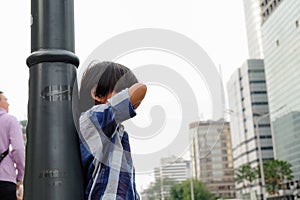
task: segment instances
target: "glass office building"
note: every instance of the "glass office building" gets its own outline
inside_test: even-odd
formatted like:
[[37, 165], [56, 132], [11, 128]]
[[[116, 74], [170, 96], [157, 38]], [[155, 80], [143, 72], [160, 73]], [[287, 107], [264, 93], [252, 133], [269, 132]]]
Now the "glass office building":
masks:
[[268, 92], [269, 105], [271, 121], [273, 132], [275, 148], [275, 158], [278, 159], [287, 161], [292, 164], [293, 175], [295, 180], [300, 180], [300, 0], [286, 0], [281, 2], [279, 6], [269, 15], [262, 25], [263, 42], [266, 77]]

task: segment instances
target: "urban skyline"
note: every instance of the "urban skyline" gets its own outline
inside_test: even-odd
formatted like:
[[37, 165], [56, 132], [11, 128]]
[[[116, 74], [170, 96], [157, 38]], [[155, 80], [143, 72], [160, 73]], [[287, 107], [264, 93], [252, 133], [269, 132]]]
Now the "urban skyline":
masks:
[[[249, 165], [252, 167], [257, 167], [262, 166], [262, 162], [275, 159], [287, 161], [292, 164], [292, 169], [295, 181], [299, 182], [300, 166], [299, 157], [300, 151], [298, 138], [300, 132], [299, 91], [298, 71], [300, 62], [299, 53], [300, 40], [299, 33], [300, 5], [299, 1], [283, 1], [277, 0], [269, 1], [251, 1], [253, 5], [248, 1], [244, 1], [245, 10], [246, 14], [248, 42], [260, 36], [257, 41], [249, 44], [249, 49], [250, 59], [247, 59], [244, 64], [233, 73], [230, 80], [227, 84], [229, 102], [230, 122], [232, 130], [233, 154], [234, 166], [235, 170], [244, 165]], [[266, 199], [267, 195], [261, 196], [267, 192], [258, 185], [262, 184], [265, 185], [265, 180], [261, 179], [261, 183], [255, 181], [250, 190], [245, 190], [242, 184], [236, 184], [237, 188], [237, 194], [244, 192], [242, 196], [248, 193], [256, 191], [253, 195], [261, 199]], [[194, 176], [199, 177], [201, 176], [194, 171], [201, 171], [200, 165], [202, 161], [202, 170], [207, 168], [203, 165], [206, 161], [204, 157], [196, 159], [193, 165]], [[208, 141], [207, 136], [199, 140], [193, 140], [192, 144], [202, 144], [201, 148], [206, 149], [204, 144]], [[196, 148], [192, 145], [192, 160], [201, 155], [201, 152], [195, 152]], [[286, 195], [294, 196], [293, 191], [287, 191]], [[205, 135], [211, 133], [207, 129]], [[254, 31], [250, 28], [257, 27]], [[205, 177], [201, 180], [205, 182]], [[290, 189], [296, 187], [287, 187]]]
[[[241, 154], [247, 157], [246, 161], [254, 166], [259, 164], [260, 157], [264, 160], [273, 159], [274, 155], [270, 153], [271, 149], [270, 143], [274, 142], [275, 158], [289, 160], [293, 165], [293, 170], [295, 173], [295, 179], [300, 179], [300, 162], [298, 158], [300, 150], [297, 145], [299, 132], [300, 128], [298, 124], [300, 117], [298, 110], [299, 100], [297, 93], [299, 85], [296, 81], [299, 74], [297, 74], [300, 61], [299, 54], [299, 45], [294, 45], [300, 43], [299, 32], [299, 2], [295, 1], [274, 1], [264, 4], [255, 2], [256, 9], [249, 13], [256, 13], [256, 18], [249, 14], [245, 13], [248, 39], [248, 48], [250, 60], [244, 56], [243, 59], [244, 64], [240, 61], [231, 62], [236, 64], [228, 71], [225, 65], [225, 71], [222, 62], [222, 58], [212, 52], [213, 47], [208, 47], [203, 41], [196, 39], [195, 35], [199, 31], [182, 32], [188, 35], [192, 35], [196, 41], [204, 45], [210, 54], [214, 58], [214, 62], [220, 64], [225, 78], [224, 83], [228, 81], [230, 75], [242, 65], [244, 76], [237, 76], [239, 81], [245, 81], [244, 77], [249, 76], [248, 72], [252, 70], [257, 70], [261, 73], [261, 68], [254, 67], [265, 67], [266, 81], [260, 78], [256, 79], [254, 74], [248, 81], [255, 85], [254, 89], [249, 86], [243, 86], [243, 91], [248, 87], [247, 92], [253, 93], [253, 96], [248, 96], [252, 101], [247, 101], [248, 105], [245, 112], [241, 106], [242, 111], [233, 109], [232, 117], [238, 112], [244, 113], [239, 124], [247, 125], [242, 129], [242, 132], [252, 133], [253, 138], [250, 142], [248, 137], [245, 141], [254, 149], [258, 148], [256, 143], [257, 137], [255, 134], [259, 134], [262, 149], [262, 156], [255, 149], [250, 156], [249, 149], [236, 155], [238, 158]], [[267, 117], [261, 120], [260, 123], [255, 124], [255, 119], [266, 114], [270, 115], [272, 126], [274, 130], [274, 138], [271, 137], [270, 127], [270, 123]], [[247, 26], [247, 22], [252, 22], [260, 25], [256, 32], [250, 32], [251, 26]], [[281, 132], [290, 126], [289, 135], [282, 145], [278, 145], [285, 137]], [[12, 111], [16, 112], [15, 105], [18, 100], [12, 99], [11, 107], [13, 107]], [[286, 24], [289, 24], [289, 29], [283, 35], [281, 30], [285, 30]], [[128, 30], [128, 27], [133, 28], [140, 28], [140, 21], [137, 26], [129, 26], [123, 30]], [[252, 110], [259, 111], [259, 113], [252, 111], [248, 113], [248, 108], [253, 107], [258, 107]], [[257, 98], [257, 103], [260, 105], [253, 105], [252, 98]], [[282, 85], [288, 86], [286, 92], [283, 94]], [[266, 104], [266, 95], [267, 93], [270, 101], [270, 105]], [[291, 147], [285, 152], [281, 151], [287, 146]], [[287, 68], [281, 66], [289, 66], [289, 73], [285, 73]], [[255, 93], [256, 91], [261, 92], [263, 91], [256, 88], [264, 89], [265, 93]], [[4, 86], [4, 92], [12, 95], [12, 91], [7, 92]], [[269, 14], [260, 21], [259, 16], [263, 16]], [[23, 119], [24, 114], [20, 117], [18, 113], [19, 120]], [[115, 30], [114, 33], [118, 33], [121, 29]], [[256, 39], [259, 40], [254, 44], [252, 41]], [[173, 25], [165, 28], [174, 28]], [[87, 51], [81, 54], [88, 55]], [[278, 61], [280, 55], [283, 59]], [[244, 7], [247, 8], [246, 4], [244, 0]], [[29, 50], [25, 55], [29, 56]], [[22, 99], [27, 96], [23, 94]], [[275, 78], [274, 73], [279, 77]], [[255, 129], [258, 124], [258, 131]], [[288, 156], [292, 151], [293, 155]], [[107, 34], [105, 38], [110, 38]], [[290, 48], [294, 52], [289, 52]], [[276, 112], [281, 108], [281, 112]], [[257, 13], [258, 9], [262, 12]], [[253, 157], [252, 158], [252, 154], [257, 154]], [[3, 82], [6, 86], [9, 84]], [[233, 148], [239, 144], [233, 145]], [[280, 77], [283, 73], [285, 76]], [[273, 31], [274, 27], [277, 31]], [[20, 93], [24, 94], [24, 90]], [[143, 187], [146, 183], [140, 186]], [[263, 58], [265, 60], [258, 60]], [[230, 112], [232, 110], [229, 106]], [[261, 189], [255, 188], [259, 191]], [[295, 41], [292, 43], [288, 42]]]
[[[116, 35], [128, 31], [143, 28], [151, 27], [171, 30], [187, 36], [201, 46], [217, 66], [221, 65], [224, 81], [232, 72], [247, 56], [246, 38], [245, 29], [244, 16], [242, 8], [242, 2], [230, 2], [218, 1], [218, 6], [216, 7], [214, 2], [206, 1], [201, 2], [195, 0], [187, 2], [175, 1], [170, 0], [145, 2], [136, 1], [126, 2], [120, 0], [104, 2], [93, 0], [88, 3], [81, 1], [75, 1], [75, 54], [79, 57], [81, 65], [79, 66], [78, 71], [82, 68], [82, 65], [87, 57], [95, 48]], [[13, 1], [3, 1], [0, 5], [0, 14], [2, 19], [10, 19], [8, 20], [1, 20], [1, 26], [5, 27], [1, 33], [1, 52], [3, 57], [1, 69], [0, 80], [1, 90], [6, 93], [10, 106], [10, 113], [14, 115], [20, 120], [27, 119], [28, 88], [29, 70], [26, 64], [26, 60], [30, 55], [30, 26], [31, 22], [30, 9], [30, 2], [22, 1]], [[135, 56], [130, 60], [120, 60], [124, 64], [130, 66], [142, 65], [156, 63], [174, 67], [179, 67], [186, 66], [171, 57], [167, 59], [165, 55], [161, 54], [159, 58], [151, 56], [146, 52], [144, 57]], [[137, 174], [137, 187], [139, 189], [145, 186], [153, 179], [152, 175], [146, 174], [143, 176]], [[200, 105], [203, 112], [202, 117], [207, 117], [205, 110], [210, 110], [209, 101]], [[146, 126], [152, 122], [146, 114], [141, 120], [143, 122], [142, 126]], [[192, 74], [188, 74], [183, 77], [189, 81]], [[190, 86], [197, 90], [198, 83]], [[148, 94], [142, 106], [146, 105]], [[149, 107], [152, 107], [153, 101], [149, 101]], [[211, 24], [218, 24], [221, 26], [211, 26]], [[164, 100], [169, 102], [170, 98]], [[111, 14], [113, 9], [114, 16]], [[167, 109], [167, 113], [171, 112]]]
[[[231, 74], [248, 56], [243, 7], [242, 2], [226, 2], [219, 0], [217, 8], [211, 1], [205, 1], [201, 2], [194, 0], [187, 2], [176, 2], [170, 0], [145, 2], [143, 4], [138, 1], [134, 1], [125, 3], [119, 0], [104, 2], [93, 0], [88, 3], [80, 1], [74, 1], [75, 15], [75, 54], [80, 58], [80, 64], [78, 71], [83, 67], [82, 65], [92, 51], [104, 42], [114, 36], [124, 32], [141, 28], [159, 28], [171, 30], [185, 35], [193, 40], [201, 46], [211, 58], [217, 67], [221, 64], [224, 82], [229, 79]], [[30, 2], [13, 0], [0, 2], [0, 17], [7, 20], [1, 20], [1, 26], [8, 28], [4, 28], [0, 38], [1, 46], [1, 54], [4, 55], [0, 68], [3, 73], [0, 74], [0, 82], [1, 88], [6, 94], [10, 103], [10, 112], [20, 120], [27, 119], [28, 88], [29, 70], [26, 64], [26, 60], [30, 55]], [[167, 62], [161, 58], [154, 57], [146, 54], [138, 60], [135, 56], [130, 60], [121, 60], [121, 62], [130, 66], [138, 64], [164, 63], [171, 66], [174, 65], [170, 57]], [[111, 10], [114, 10], [117, 15], [108, 17]], [[20, 84], [12, 84], [12, 76]], [[153, 61], [144, 62], [141, 59], [149, 58]], [[211, 24], [219, 24], [222, 26], [211, 26]], [[11, 27], [10, 23], [19, 25]], [[164, 15], [166, 10], [168, 10], [168, 15]], [[11, 43], [18, 44], [17, 48]], [[14, 9], [14, 14], [9, 11]], [[179, 16], [178, 13], [185, 13]], [[156, 12], [154, 16], [152, 12]]]
[[[228, 93], [230, 110], [233, 111], [231, 119], [231, 125], [233, 136], [234, 165], [236, 170], [239, 166], [248, 165], [254, 167], [259, 166], [261, 174], [260, 182], [255, 181], [250, 190], [246, 191], [237, 183], [237, 188], [244, 195], [255, 191], [259, 199], [264, 199], [273, 194], [267, 194], [265, 189], [266, 181], [264, 177], [263, 164], [264, 161], [276, 159], [286, 161], [291, 164], [291, 169], [293, 173], [293, 181], [299, 181], [300, 177], [300, 168], [299, 153], [300, 155], [299, 140], [300, 129], [299, 122], [300, 118], [299, 111], [299, 82], [298, 77], [300, 58], [299, 60], [300, 39], [299, 35], [300, 1], [261, 0], [259, 1], [244, 1], [248, 42], [259, 35], [258, 41], [248, 44], [250, 57], [240, 69], [232, 77], [228, 84]], [[295, 191], [286, 191], [286, 195], [293, 196]], [[259, 52], [262, 46], [263, 52]], [[251, 30], [251, 27], [255, 29], [255, 31]], [[259, 185], [263, 185], [260, 189]]]

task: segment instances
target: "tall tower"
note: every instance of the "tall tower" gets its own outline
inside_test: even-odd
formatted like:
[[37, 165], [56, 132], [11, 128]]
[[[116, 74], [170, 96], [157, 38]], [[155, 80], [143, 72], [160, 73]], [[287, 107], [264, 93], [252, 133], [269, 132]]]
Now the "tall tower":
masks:
[[[265, 64], [266, 78], [268, 89], [269, 107], [271, 115], [270, 117], [273, 131], [275, 146], [275, 155], [276, 159], [288, 161], [292, 166], [293, 175], [295, 180], [300, 180], [300, 94], [300, 21], [300, 0], [290, 0], [278, 1], [273, 0], [262, 6], [262, 11], [266, 16], [262, 25], [263, 41]], [[285, 107], [279, 112], [274, 112], [281, 107]], [[276, 4], [276, 10], [274, 7]]]
[[278, 7], [284, 0], [260, 0], [260, 5], [261, 11], [262, 23], [264, 23], [268, 18]]
[[[227, 85], [230, 114], [231, 112], [230, 121], [231, 135], [232, 139], [233, 157], [235, 171], [243, 165], [249, 165], [254, 168], [260, 164], [260, 157], [262, 161], [274, 159], [273, 150], [272, 137], [269, 119], [268, 115], [263, 119], [258, 121], [258, 118], [267, 113], [269, 113], [268, 104], [267, 91], [265, 79], [264, 64], [263, 60], [259, 59], [252, 59], [246, 61], [231, 77]], [[258, 181], [252, 183], [252, 190], [243, 188], [243, 184], [236, 183], [237, 195], [248, 195], [252, 192], [256, 192], [259, 198], [262, 198], [262, 188]], [[256, 124], [258, 124], [258, 129], [256, 129]]]
[[263, 49], [261, 31], [261, 25], [262, 21], [260, 4], [260, 0], [243, 0], [245, 14], [246, 28], [248, 43], [249, 58], [254, 58], [258, 59], [258, 58], [262, 59], [263, 57]]

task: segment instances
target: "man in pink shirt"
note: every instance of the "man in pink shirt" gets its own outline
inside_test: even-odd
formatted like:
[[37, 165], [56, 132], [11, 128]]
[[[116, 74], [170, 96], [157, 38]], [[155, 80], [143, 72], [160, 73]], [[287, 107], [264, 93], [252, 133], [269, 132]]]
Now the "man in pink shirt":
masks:
[[16, 118], [8, 113], [8, 105], [7, 99], [0, 90], [0, 154], [1, 154], [9, 149], [8, 153], [3, 159], [0, 163], [0, 199], [7, 200], [16, 200], [16, 188], [22, 183], [23, 179], [25, 164], [25, 150], [23, 138], [20, 124]]

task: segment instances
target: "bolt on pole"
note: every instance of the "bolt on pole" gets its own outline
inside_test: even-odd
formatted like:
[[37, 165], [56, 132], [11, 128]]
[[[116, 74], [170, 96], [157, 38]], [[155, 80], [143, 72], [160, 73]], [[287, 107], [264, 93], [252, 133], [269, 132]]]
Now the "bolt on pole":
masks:
[[31, 54], [26, 61], [30, 71], [29, 86], [28, 119], [26, 153], [26, 162], [24, 186], [24, 200], [79, 200], [83, 199], [83, 182], [81, 170], [80, 155], [77, 132], [74, 124], [72, 112], [72, 94], [74, 82], [76, 79], [76, 68], [79, 64], [79, 60], [74, 53], [74, 0], [31, 0], [31, 15], [32, 19], [31, 28]]

